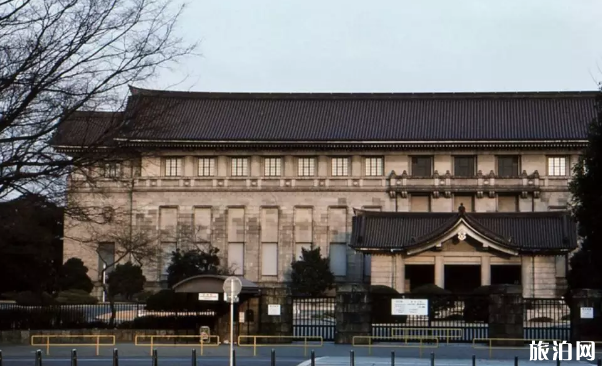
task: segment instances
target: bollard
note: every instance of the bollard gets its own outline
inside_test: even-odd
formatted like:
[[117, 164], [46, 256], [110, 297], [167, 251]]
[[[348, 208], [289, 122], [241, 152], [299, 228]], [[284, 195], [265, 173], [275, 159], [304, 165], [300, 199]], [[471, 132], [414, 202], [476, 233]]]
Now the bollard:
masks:
[[113, 366], [118, 366], [119, 364], [118, 350], [116, 347], [113, 351]]
[[474, 354], [472, 357], [472, 366], [476, 366], [476, 357]]
[[4, 365], [3, 364], [2, 356], [2, 352], [0, 349], [0, 366]]
[[271, 352], [271, 366], [276, 366], [276, 354], [274, 349], [272, 349]]
[[518, 366], [518, 358], [519, 357], [515, 356], [514, 361], [514, 366]]
[[315, 366], [315, 353], [313, 349], [311, 352], [311, 366]]
[[431, 366], [434, 366], [435, 364], [435, 354], [433, 353], [431, 353], [431, 363], [430, 361]]
[[158, 366], [158, 356], [157, 349], [155, 349], [153, 350], [152, 359], [152, 366]]
[[557, 366], [560, 366], [561, 362], [560, 361], [560, 355], [557, 360]]
[[391, 366], [395, 366], [395, 352], [393, 351], [391, 351]]
[[197, 360], [196, 349], [192, 349], [192, 361], [191, 366], [196, 366], [197, 364]]
[[355, 363], [354, 350], [351, 350], [350, 353], [350, 366], [355, 366]]
[[36, 352], [35, 361], [35, 365], [38, 366], [42, 366], [42, 354], [41, 350], [37, 350]]
[[232, 366], [236, 366], [236, 351], [234, 350], [232, 350]]
[[597, 366], [602, 366], [602, 359], [598, 359], [597, 364]]
[[71, 366], [77, 366], [77, 353], [76, 349], [73, 349], [71, 353]]

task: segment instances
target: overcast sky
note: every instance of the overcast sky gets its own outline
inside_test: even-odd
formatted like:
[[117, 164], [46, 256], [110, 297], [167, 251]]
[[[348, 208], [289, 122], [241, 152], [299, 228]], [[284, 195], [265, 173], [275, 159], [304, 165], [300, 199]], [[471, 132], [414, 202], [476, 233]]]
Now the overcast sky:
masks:
[[190, 57], [178, 67], [178, 72], [163, 72], [159, 78], [139, 86], [168, 89], [225, 92], [440, 92], [593, 90], [602, 78], [602, 0], [594, 0], [359, 0], [189, 0], [189, 6], [181, 20], [179, 32], [191, 41], [199, 41], [199, 57]]

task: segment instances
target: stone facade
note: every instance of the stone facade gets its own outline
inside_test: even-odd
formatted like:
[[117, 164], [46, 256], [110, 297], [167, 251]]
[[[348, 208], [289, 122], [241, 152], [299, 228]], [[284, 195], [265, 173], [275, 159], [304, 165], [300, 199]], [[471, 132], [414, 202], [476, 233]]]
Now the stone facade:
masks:
[[[224, 261], [234, 268], [237, 274], [257, 283], [282, 283], [288, 280], [290, 265], [304, 247], [319, 246], [324, 256], [331, 256], [331, 263], [338, 282], [368, 282], [390, 286], [401, 292], [405, 289], [404, 263], [430, 262], [443, 266], [438, 254], [420, 255], [405, 259], [398, 256], [366, 256], [347, 248], [354, 208], [388, 211], [454, 212], [460, 200], [476, 212], [565, 210], [569, 199], [568, 184], [571, 166], [577, 161], [578, 151], [556, 150], [544, 151], [461, 151], [475, 156], [475, 169], [480, 175], [472, 179], [454, 177], [454, 150], [432, 152], [432, 177], [402, 177], [401, 173], [412, 171], [412, 156], [423, 152], [370, 151], [341, 155], [341, 151], [298, 151], [248, 151], [226, 150], [217, 154], [204, 151], [177, 151], [169, 150], [142, 157], [137, 164], [123, 163], [121, 177], [101, 179], [95, 188], [79, 183], [77, 176], [72, 176], [70, 198], [94, 206], [119, 208], [131, 213], [133, 227], [160, 234], [156, 244], [167, 254], [178, 245], [178, 236], [184, 227], [193, 228], [196, 243], [209, 243], [219, 249]], [[562, 290], [565, 274], [564, 258], [544, 257], [503, 259], [491, 253], [461, 252], [454, 253], [452, 262], [511, 263], [523, 265], [525, 296], [554, 296]], [[74, 239], [85, 235], [89, 229], [69, 219], [65, 228], [64, 259], [80, 257], [89, 268], [89, 274], [96, 282], [100, 268], [97, 250]], [[496, 156], [514, 154], [520, 156], [517, 176], [510, 178], [497, 177]], [[143, 266], [151, 286], [165, 281], [166, 254]], [[300, 157], [315, 158], [311, 176], [300, 175]], [[566, 164], [562, 174], [550, 174], [550, 159], [561, 157]], [[244, 176], [234, 175], [233, 159], [246, 159]], [[166, 171], [167, 160], [176, 158], [179, 163], [176, 176]], [[210, 159], [213, 168], [200, 175], [201, 159]], [[267, 158], [278, 159], [274, 176], [268, 172]], [[389, 171], [400, 177], [396, 183], [390, 179]], [[347, 164], [334, 175], [338, 163]], [[378, 167], [369, 172], [368, 161]], [[443, 284], [439, 276], [435, 282]], [[397, 187], [392, 195], [392, 184]]]

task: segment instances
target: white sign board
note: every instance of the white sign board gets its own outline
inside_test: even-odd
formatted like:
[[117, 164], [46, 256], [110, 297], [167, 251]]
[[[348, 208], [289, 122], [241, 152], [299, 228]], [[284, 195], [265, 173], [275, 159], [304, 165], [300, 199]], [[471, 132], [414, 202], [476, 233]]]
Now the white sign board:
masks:
[[428, 315], [428, 299], [391, 299], [391, 315]]
[[244, 312], [239, 312], [239, 323], [245, 323], [245, 312], [243, 311]]
[[199, 301], [219, 301], [219, 294], [217, 293], [199, 293], [198, 298]]
[[583, 319], [593, 319], [594, 317], [594, 311], [593, 307], [581, 307], [580, 310], [580, 318]]
[[268, 307], [268, 315], [273, 316], [280, 316], [281, 314], [281, 305], [277, 304], [269, 304]]

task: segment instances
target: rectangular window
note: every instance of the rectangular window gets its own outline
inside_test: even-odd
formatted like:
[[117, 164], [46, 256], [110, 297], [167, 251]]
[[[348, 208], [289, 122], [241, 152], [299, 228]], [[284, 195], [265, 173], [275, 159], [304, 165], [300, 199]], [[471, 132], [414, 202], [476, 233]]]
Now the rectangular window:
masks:
[[498, 212], [518, 212], [518, 196], [514, 195], [498, 195]]
[[207, 177], [215, 176], [215, 158], [199, 158], [198, 161], [198, 176]]
[[298, 176], [315, 176], [315, 159], [313, 158], [298, 158]]
[[519, 166], [520, 156], [497, 156], [498, 172], [498, 176], [503, 177], [519, 177]]
[[243, 177], [248, 175], [248, 159], [246, 158], [232, 158], [231, 161], [231, 174], [232, 176], [236, 176]]
[[264, 161], [264, 176], [269, 177], [276, 177], [281, 176], [281, 170], [282, 162], [281, 158], [265, 158]]
[[457, 177], [472, 177], [476, 175], [475, 168], [475, 156], [454, 156], [454, 171], [453, 175]]
[[262, 243], [262, 276], [278, 276], [278, 243]]
[[172, 177], [174, 177], [181, 176], [182, 170], [182, 159], [180, 158], [165, 158], [165, 176]]
[[382, 176], [384, 173], [384, 169], [383, 158], [381, 157], [368, 157], [366, 158], [365, 159], [365, 175], [368, 176]]
[[410, 211], [413, 212], [430, 212], [430, 196], [428, 195], [411, 195], [410, 200]]
[[112, 163], [108, 163], [104, 164], [103, 171], [103, 176], [107, 178], [116, 178], [120, 176], [121, 174], [121, 164], [116, 162], [110, 162]]
[[411, 158], [411, 175], [419, 177], [432, 177], [432, 156], [415, 156]]
[[454, 195], [453, 199], [454, 199], [453, 203], [454, 203], [453, 211], [458, 212], [460, 205], [464, 206], [466, 212], [473, 212], [474, 210], [474, 196], [470, 195]]
[[348, 167], [349, 163], [349, 159], [347, 158], [332, 158], [331, 162], [332, 168], [332, 176], [347, 176], [349, 175], [349, 171]]
[[547, 157], [548, 165], [548, 176], [564, 176], [568, 175], [567, 172], [567, 157]]
[[105, 268], [107, 269], [105, 273], [105, 280], [110, 272], [114, 271], [115, 257], [115, 243], [99, 243], [97, 248], [98, 260], [98, 270], [99, 280], [102, 280], [102, 273]]
[[329, 261], [330, 259], [330, 269], [335, 276], [346, 276], [346, 268], [347, 256], [346, 258], [347, 245], [344, 243], [331, 243], [330, 246]]
[[228, 267], [233, 270], [235, 275], [244, 275], [244, 243], [228, 243]]

